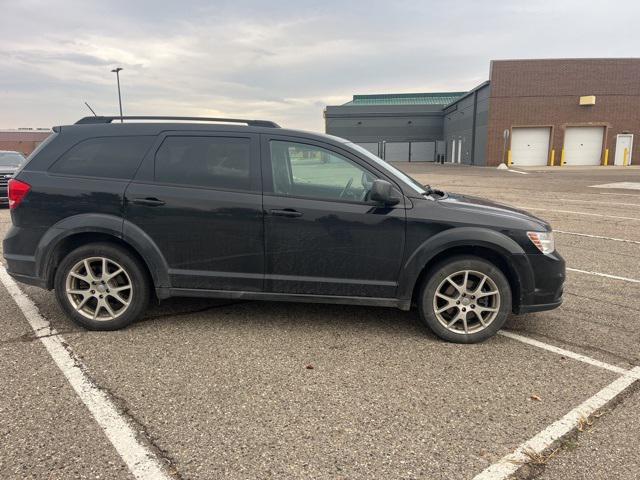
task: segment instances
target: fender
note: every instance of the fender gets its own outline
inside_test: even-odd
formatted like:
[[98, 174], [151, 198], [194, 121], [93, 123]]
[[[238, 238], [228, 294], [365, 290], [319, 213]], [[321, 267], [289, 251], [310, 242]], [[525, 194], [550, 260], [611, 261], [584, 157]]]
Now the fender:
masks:
[[443, 231], [431, 237], [420, 245], [407, 259], [401, 271], [398, 286], [398, 299], [410, 299], [416, 282], [423, 269], [434, 257], [448, 249], [461, 246], [472, 247], [483, 247], [491, 250], [502, 257], [517, 275], [522, 291], [528, 291], [533, 288], [534, 282], [533, 274], [530, 268], [526, 268], [528, 260], [524, 251], [514, 240], [497, 231], [480, 227], [459, 227]]
[[73, 235], [84, 233], [100, 233], [109, 235], [122, 240], [133, 248], [144, 260], [156, 287], [170, 287], [167, 263], [155, 243], [142, 230], [118, 216], [105, 214], [92, 214], [75, 215], [64, 219], [53, 225], [41, 238], [36, 249], [35, 255], [36, 275], [47, 282], [55, 260], [53, 253], [61, 241]]

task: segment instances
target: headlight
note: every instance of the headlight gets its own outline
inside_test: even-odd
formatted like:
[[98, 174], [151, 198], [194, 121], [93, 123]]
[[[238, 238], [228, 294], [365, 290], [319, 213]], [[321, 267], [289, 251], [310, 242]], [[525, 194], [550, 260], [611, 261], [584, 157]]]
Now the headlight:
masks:
[[547, 232], [527, 232], [527, 235], [534, 245], [544, 254], [548, 254], [552, 253], [555, 249], [554, 236], [552, 230]]

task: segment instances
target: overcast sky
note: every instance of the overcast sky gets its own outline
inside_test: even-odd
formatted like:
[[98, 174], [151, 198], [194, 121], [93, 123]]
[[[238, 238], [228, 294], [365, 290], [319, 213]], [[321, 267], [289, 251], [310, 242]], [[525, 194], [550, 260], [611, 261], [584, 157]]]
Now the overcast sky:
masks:
[[113, 67], [122, 66], [121, 76], [124, 113], [247, 117], [272, 119], [287, 127], [323, 131], [323, 106], [347, 102], [354, 93], [376, 93], [468, 90], [489, 77], [489, 59], [555, 57], [640, 57], [640, 1], [430, 1], [424, 0], [352, 1], [264, 1], [134, 0], [68, 1], [0, 0], [0, 128], [39, 127], [70, 123], [90, 113], [82, 103], [87, 100], [99, 114], [117, 114], [117, 92]]

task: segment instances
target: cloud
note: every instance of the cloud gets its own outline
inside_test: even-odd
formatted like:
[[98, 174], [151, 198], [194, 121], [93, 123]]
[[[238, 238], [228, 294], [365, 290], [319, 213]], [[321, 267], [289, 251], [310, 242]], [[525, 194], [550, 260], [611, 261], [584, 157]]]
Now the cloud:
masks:
[[123, 67], [121, 78], [125, 113], [241, 116], [272, 119], [285, 126], [322, 131], [324, 105], [347, 102], [354, 93], [396, 92], [469, 89], [488, 78], [489, 59], [584, 56], [633, 56], [640, 46], [633, 20], [640, 12], [640, 5], [629, 1], [616, 4], [627, 13], [619, 19], [606, 4], [594, 4], [586, 8], [578, 1], [421, 1], [417, 0], [379, 1], [283, 1], [266, 3], [255, 1], [99, 1], [61, 0], [55, 3], [24, 0], [3, 5], [0, 33], [0, 127], [45, 126], [72, 122], [88, 113], [82, 102], [87, 101], [101, 114], [113, 114], [118, 110], [114, 78], [110, 70], [115, 66]]

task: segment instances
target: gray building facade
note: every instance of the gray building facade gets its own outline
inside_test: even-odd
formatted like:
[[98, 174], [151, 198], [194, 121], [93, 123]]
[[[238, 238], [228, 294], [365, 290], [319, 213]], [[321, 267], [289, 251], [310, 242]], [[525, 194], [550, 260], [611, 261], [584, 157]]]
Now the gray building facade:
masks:
[[467, 93], [444, 108], [443, 125], [443, 137], [446, 144], [446, 161], [454, 163], [481, 165], [486, 165], [486, 151], [490, 94], [490, 82], [487, 81]]
[[372, 95], [354, 95], [353, 100], [343, 105], [326, 107], [324, 114], [327, 132], [359, 143], [387, 161], [439, 161], [473, 165], [496, 166], [503, 162], [514, 167], [580, 165], [625, 166], [639, 163], [640, 143], [633, 138], [640, 132], [638, 82], [640, 67], [640, 58], [495, 60], [491, 62], [490, 79], [467, 92], [452, 92]]
[[352, 101], [340, 106], [327, 106], [324, 112], [326, 133], [346, 138], [364, 147], [387, 161], [412, 161], [416, 162], [433, 161], [444, 156], [446, 152], [444, 140], [444, 114], [443, 107], [463, 96], [467, 92], [445, 92], [439, 93], [361, 95], [355, 95]]

